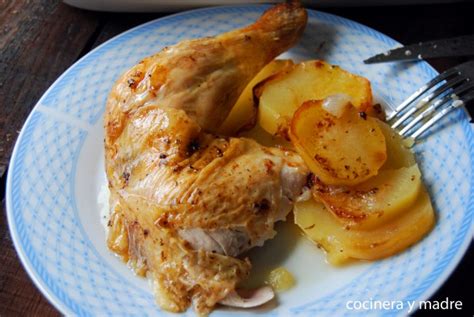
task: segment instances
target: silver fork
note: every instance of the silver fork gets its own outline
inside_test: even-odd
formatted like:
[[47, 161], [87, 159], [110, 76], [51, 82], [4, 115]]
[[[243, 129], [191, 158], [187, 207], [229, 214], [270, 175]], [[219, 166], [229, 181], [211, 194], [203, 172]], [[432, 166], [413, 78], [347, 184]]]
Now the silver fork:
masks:
[[461, 107], [469, 101], [474, 99], [474, 61], [470, 61], [449, 69], [437, 76], [420, 88], [397, 107], [387, 118], [388, 123], [403, 137], [415, 140], [422, 134], [450, 112]]

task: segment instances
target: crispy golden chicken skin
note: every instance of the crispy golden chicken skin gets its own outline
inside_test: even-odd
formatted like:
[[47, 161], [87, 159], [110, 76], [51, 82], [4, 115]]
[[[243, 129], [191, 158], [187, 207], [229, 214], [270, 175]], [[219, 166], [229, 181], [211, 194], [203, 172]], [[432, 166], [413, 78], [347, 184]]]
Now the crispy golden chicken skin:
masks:
[[247, 259], [238, 259], [238, 255], [274, 236], [273, 223], [284, 219], [292, 207], [292, 203], [301, 193], [308, 172], [301, 158], [292, 151], [264, 147], [252, 140], [243, 138], [225, 138], [214, 134], [228, 114], [245, 86], [261, 68], [282, 52], [294, 45], [304, 30], [307, 18], [306, 11], [297, 4], [281, 4], [270, 9], [255, 23], [245, 28], [210, 38], [184, 41], [142, 61], [124, 74], [113, 87], [108, 99], [105, 118], [105, 140], [106, 172], [111, 193], [108, 247], [131, 264], [137, 273], [148, 276], [153, 282], [158, 304], [164, 309], [175, 312], [185, 311], [193, 302], [197, 313], [207, 314], [217, 303], [233, 293], [238, 283], [248, 276], [251, 266]]

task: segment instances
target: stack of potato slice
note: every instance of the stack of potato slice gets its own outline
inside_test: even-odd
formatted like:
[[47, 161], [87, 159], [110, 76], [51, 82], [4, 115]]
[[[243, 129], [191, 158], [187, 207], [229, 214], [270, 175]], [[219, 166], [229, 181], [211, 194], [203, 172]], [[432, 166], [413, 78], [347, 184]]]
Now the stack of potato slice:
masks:
[[434, 214], [429, 197], [422, 181], [420, 172], [412, 154], [403, 144], [403, 140], [384, 123], [379, 122], [387, 143], [387, 159], [377, 175], [363, 182], [353, 186], [337, 186], [325, 185], [318, 181], [313, 188], [314, 199], [296, 204], [294, 212], [296, 224], [301, 228], [308, 237], [326, 250], [328, 261], [333, 264], [341, 264], [351, 259], [377, 260], [398, 253], [420, 240], [426, 233], [430, 231], [434, 223]]
[[[343, 263], [350, 259], [374, 260], [392, 255], [414, 244], [430, 231], [434, 223], [434, 212], [412, 152], [404, 146], [403, 140], [387, 125], [377, 118], [378, 111], [374, 108], [370, 82], [366, 79], [321, 61], [308, 61], [296, 65], [289, 61], [273, 61], [247, 87], [223, 127], [223, 132], [232, 133], [254, 126], [250, 131], [243, 134], [269, 145], [281, 144], [294, 147], [304, 160], [314, 175], [311, 180], [312, 199], [297, 203], [294, 210], [295, 222], [311, 240], [326, 250], [328, 261], [333, 264]], [[331, 99], [335, 95], [340, 97]]]

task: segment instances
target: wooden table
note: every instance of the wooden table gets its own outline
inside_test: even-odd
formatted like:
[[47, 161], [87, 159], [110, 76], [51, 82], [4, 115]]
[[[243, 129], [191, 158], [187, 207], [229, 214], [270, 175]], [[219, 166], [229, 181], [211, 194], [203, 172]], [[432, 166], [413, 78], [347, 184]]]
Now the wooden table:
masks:
[[[161, 13], [147, 14], [111, 13], [101, 13], [79, 10], [53, 0], [22, 1], [0, 0], [0, 191], [3, 211], [4, 211], [4, 189], [9, 160], [14, 143], [26, 117], [39, 98], [58, 76], [82, 56], [98, 45], [118, 34], [134, 26], [165, 15]], [[322, 10], [346, 17], [372, 27], [404, 43], [412, 43], [424, 40], [474, 33], [473, 13], [474, 6], [471, 2], [444, 5], [350, 8], [326, 8]], [[32, 283], [20, 263], [15, 251], [7, 228], [5, 212], [1, 213], [0, 220], [0, 316], [22, 316], [27, 315], [56, 316], [60, 313], [46, 300]], [[472, 290], [464, 289], [460, 285], [473, 284], [473, 248], [472, 243], [470, 249], [454, 273], [439, 291], [434, 295], [433, 299], [442, 300], [447, 297], [453, 300], [462, 300], [464, 304], [464, 312], [466, 316], [473, 316]], [[457, 63], [463, 59], [442, 59], [431, 62], [440, 72]], [[423, 315], [423, 311], [416, 314]]]

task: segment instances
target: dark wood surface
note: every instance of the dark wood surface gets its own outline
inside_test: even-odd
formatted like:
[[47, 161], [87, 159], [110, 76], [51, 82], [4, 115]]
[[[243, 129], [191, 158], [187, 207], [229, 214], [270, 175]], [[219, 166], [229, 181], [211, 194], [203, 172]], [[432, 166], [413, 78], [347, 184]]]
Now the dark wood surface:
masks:
[[[18, 133], [27, 116], [38, 99], [57, 77], [80, 57], [101, 43], [134, 26], [166, 14], [160, 13], [135, 14], [117, 13], [100, 13], [75, 9], [57, 1], [48, 0], [28, 1], [0, 0], [0, 196], [2, 212], [0, 218], [0, 316], [58, 316], [59, 312], [45, 299], [33, 284], [22, 267], [12, 243], [6, 222], [4, 202], [5, 178], [11, 152]], [[474, 6], [471, 1], [454, 4], [411, 6], [344, 8], [323, 8], [322, 10], [340, 15], [372, 27], [406, 44], [427, 40], [466, 34], [474, 34], [473, 12]], [[463, 316], [474, 316], [472, 289], [467, 288], [473, 283], [473, 265], [474, 249], [472, 243], [466, 255], [454, 273], [432, 298], [438, 300], [446, 298], [463, 301]], [[465, 59], [440, 59], [429, 62], [441, 72]], [[418, 312], [417, 315], [430, 315], [434, 313]]]

